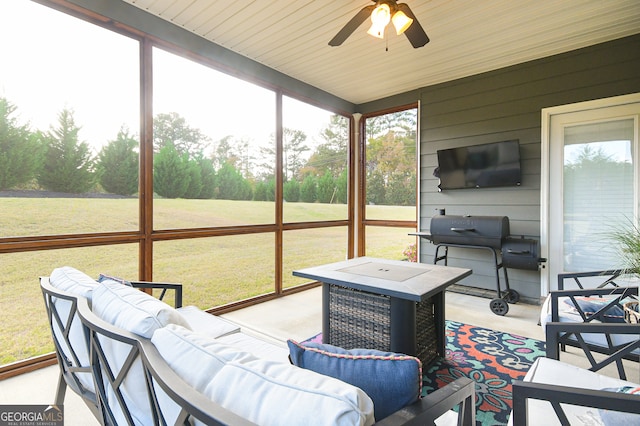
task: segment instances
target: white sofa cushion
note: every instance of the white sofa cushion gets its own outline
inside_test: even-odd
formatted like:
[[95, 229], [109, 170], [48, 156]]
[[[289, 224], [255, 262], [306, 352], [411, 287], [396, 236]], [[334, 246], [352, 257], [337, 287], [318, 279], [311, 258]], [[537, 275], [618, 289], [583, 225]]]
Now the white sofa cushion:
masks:
[[290, 363], [288, 358], [289, 352], [287, 348], [280, 342], [267, 342], [261, 338], [257, 338], [244, 332], [239, 333], [229, 334], [218, 338], [218, 340], [232, 346], [255, 355], [260, 358], [285, 363]]
[[205, 312], [194, 306], [187, 306], [176, 309], [187, 322], [191, 330], [216, 338], [231, 334], [237, 333], [241, 330], [239, 326], [223, 318]]
[[52, 286], [58, 289], [80, 296], [84, 297], [91, 301], [93, 291], [98, 285], [97, 281], [90, 277], [86, 274], [70, 266], [65, 266], [54, 269], [50, 275], [49, 281]]
[[[258, 358], [249, 352], [230, 344], [228, 338], [242, 336], [234, 341], [246, 345], [273, 346], [269, 343], [242, 333], [234, 333], [216, 339], [173, 325], [156, 330], [151, 340], [169, 366], [188, 384], [228, 409], [261, 425], [305, 424], [348, 425], [369, 424], [373, 423], [373, 403], [365, 393], [357, 388], [340, 381], [298, 368], [288, 363], [272, 361]], [[169, 421], [173, 421], [178, 413], [178, 407], [162, 398], [160, 404]]]
[[113, 325], [146, 338], [151, 338], [155, 330], [170, 324], [177, 324], [189, 329], [189, 323], [173, 308], [167, 304], [139, 290], [108, 280], [99, 285], [94, 291], [92, 307], [93, 312], [101, 318]]
[[373, 402], [361, 389], [332, 378], [288, 364], [261, 359], [241, 363], [235, 362], [229, 363], [211, 380], [204, 393], [214, 401], [235, 413], [257, 424], [265, 426], [298, 425], [324, 425], [328, 426], [341, 425], [369, 425], [374, 423]]
[[[156, 331], [151, 340], [154, 345], [167, 364], [188, 384], [198, 391], [203, 392], [206, 386], [213, 378], [228, 362], [237, 361], [241, 362], [256, 358], [252, 355], [223, 343], [207, 335], [192, 331], [176, 325], [169, 325]], [[158, 394], [159, 405], [168, 424], [174, 424], [179, 414], [182, 409], [161, 390]]]
[[211, 337], [192, 331], [176, 325], [169, 325], [156, 331], [151, 340], [160, 354], [170, 367], [186, 382], [197, 390], [202, 392], [213, 377], [228, 363], [234, 361], [242, 362], [255, 359], [255, 356]]
[[[540, 357], [533, 364], [522, 381], [536, 383], [561, 385], [581, 389], [601, 390], [605, 388], [617, 388], [625, 386], [638, 387], [634, 383], [606, 376], [575, 366], [559, 361], [544, 357]], [[529, 399], [527, 412], [530, 418], [528, 420], [529, 424], [551, 426], [560, 424], [550, 402], [533, 399]], [[562, 404], [571, 425], [603, 425], [598, 408], [584, 407]], [[508, 422], [511, 426], [513, 418]]]

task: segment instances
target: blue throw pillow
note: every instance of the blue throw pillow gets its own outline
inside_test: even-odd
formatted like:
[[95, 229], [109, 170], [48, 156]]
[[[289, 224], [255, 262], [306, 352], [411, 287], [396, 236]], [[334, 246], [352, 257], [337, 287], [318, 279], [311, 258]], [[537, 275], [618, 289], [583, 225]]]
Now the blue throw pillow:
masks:
[[[602, 308], [607, 304], [611, 302], [611, 299], [596, 297], [575, 297], [576, 303], [582, 312], [589, 316], [593, 314]], [[625, 323], [625, 317], [624, 310], [616, 304], [612, 306], [604, 312], [601, 318], [603, 322], [620, 323]], [[575, 309], [575, 305], [570, 298], [567, 298], [563, 301], [572, 308]]]
[[418, 358], [401, 354], [365, 349], [358, 349], [346, 350], [332, 345], [308, 342], [303, 345], [292, 340], [288, 340], [291, 361], [294, 365], [333, 377], [362, 389], [373, 401], [376, 422], [381, 420], [398, 410], [418, 400], [421, 394], [422, 378], [422, 364]]
[[[634, 425], [640, 424], [640, 414], [629, 413], [599, 409], [599, 412], [601, 419], [605, 426]], [[640, 403], [640, 387], [625, 386], [618, 388], [604, 388], [602, 390], [620, 393], [632, 394], [637, 395]]]

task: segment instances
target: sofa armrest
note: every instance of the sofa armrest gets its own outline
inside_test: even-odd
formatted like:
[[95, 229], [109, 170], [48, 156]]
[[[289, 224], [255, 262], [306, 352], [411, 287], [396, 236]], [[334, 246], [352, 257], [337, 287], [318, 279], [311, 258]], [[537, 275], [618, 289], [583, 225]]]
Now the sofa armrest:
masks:
[[550, 402], [561, 424], [570, 424], [561, 403], [630, 413], [640, 414], [640, 404], [638, 404], [638, 397], [635, 395], [598, 390], [594, 390], [555, 385], [527, 382], [516, 380], [513, 384], [513, 403], [512, 418], [514, 426], [528, 425], [527, 404], [529, 399], [545, 400]]
[[460, 405], [458, 421], [458, 425], [465, 426], [475, 426], [475, 382], [467, 378], [460, 378], [446, 386], [435, 391], [422, 398], [418, 401], [400, 410], [376, 423], [376, 425], [383, 426], [406, 425], [430, 425], [434, 423], [434, 420], [458, 405]]
[[178, 283], [149, 282], [146, 281], [130, 281], [132, 287], [140, 289], [163, 289], [158, 299], [163, 300], [166, 294], [167, 290], [174, 290], [174, 307], [178, 308], [182, 307], [182, 301], [183, 297], [182, 288], [182, 284]]

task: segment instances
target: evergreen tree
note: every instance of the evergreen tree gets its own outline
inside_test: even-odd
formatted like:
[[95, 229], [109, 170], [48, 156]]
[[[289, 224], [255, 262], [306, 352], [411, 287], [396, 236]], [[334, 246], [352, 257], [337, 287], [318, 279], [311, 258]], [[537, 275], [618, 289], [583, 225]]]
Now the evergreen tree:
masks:
[[216, 182], [216, 175], [215, 170], [212, 163], [209, 159], [202, 157], [195, 159], [198, 163], [200, 170], [201, 180], [202, 184], [202, 188], [198, 198], [203, 199], [211, 199], [215, 198]]
[[267, 201], [275, 201], [275, 194], [276, 182], [274, 177], [272, 177], [267, 180], [266, 184], [267, 188]]
[[188, 185], [183, 198], [191, 199], [195, 199], [199, 198], [203, 188], [202, 175], [200, 164], [195, 160], [188, 160], [188, 164], [187, 171], [189, 175], [189, 185]]
[[10, 189], [26, 183], [33, 179], [42, 162], [42, 139], [39, 133], [31, 133], [27, 125], [20, 126], [12, 115], [16, 108], [5, 98], [0, 97], [0, 190]]
[[256, 201], [266, 201], [267, 199], [267, 184], [264, 182], [258, 182], [255, 188], [253, 200]]
[[121, 128], [116, 139], [104, 146], [98, 155], [98, 161], [99, 179], [104, 190], [110, 193], [128, 196], [138, 192], [139, 166], [139, 154], [137, 151], [139, 144], [137, 139], [130, 135], [127, 129]]
[[178, 153], [173, 145], [169, 143], [160, 150], [154, 157], [154, 191], [159, 195], [166, 198], [180, 198], [184, 196], [189, 186], [190, 180], [189, 163], [187, 154], [181, 155]]
[[331, 203], [334, 193], [335, 187], [334, 180], [330, 172], [328, 171], [318, 180], [317, 195], [317, 200], [321, 203]]
[[241, 182], [240, 200], [242, 200], [249, 201], [253, 199], [253, 189], [250, 182], [247, 180], [243, 178]]
[[317, 178], [313, 175], [307, 175], [303, 181], [301, 185], [300, 192], [300, 201], [308, 203], [312, 203], [316, 201], [317, 183]]
[[52, 129], [45, 138], [47, 146], [43, 165], [38, 176], [38, 183], [46, 190], [70, 193], [81, 193], [89, 191], [95, 185], [94, 162], [88, 144], [77, 139], [80, 128], [75, 125], [72, 111], [64, 108], [58, 117], [59, 127]]
[[253, 197], [253, 192], [250, 183], [244, 179], [240, 172], [232, 165], [228, 163], [224, 163], [217, 174], [218, 178], [218, 198], [230, 200], [251, 200]]
[[298, 202], [300, 199], [300, 185], [298, 181], [294, 179], [284, 182], [283, 189], [283, 193], [284, 199], [288, 202]]
[[339, 203], [346, 204], [348, 199], [348, 175], [346, 167], [342, 171], [336, 180], [336, 201]]

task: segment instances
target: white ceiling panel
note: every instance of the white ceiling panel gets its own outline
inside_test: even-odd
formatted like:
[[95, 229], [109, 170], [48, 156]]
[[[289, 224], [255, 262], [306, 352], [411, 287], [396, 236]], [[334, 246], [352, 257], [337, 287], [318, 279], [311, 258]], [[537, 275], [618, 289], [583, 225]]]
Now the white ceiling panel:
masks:
[[363, 23], [340, 47], [330, 47], [328, 42], [361, 8], [372, 4], [366, 0], [124, 0], [131, 4], [235, 52], [351, 102], [359, 104], [415, 89], [552, 55], [627, 36], [640, 32], [640, 0], [573, 0], [551, 1], [511, 0], [404, 0], [411, 8], [431, 40], [426, 46], [414, 50], [404, 35], [398, 36], [391, 30], [384, 41], [365, 34], [370, 22]]

